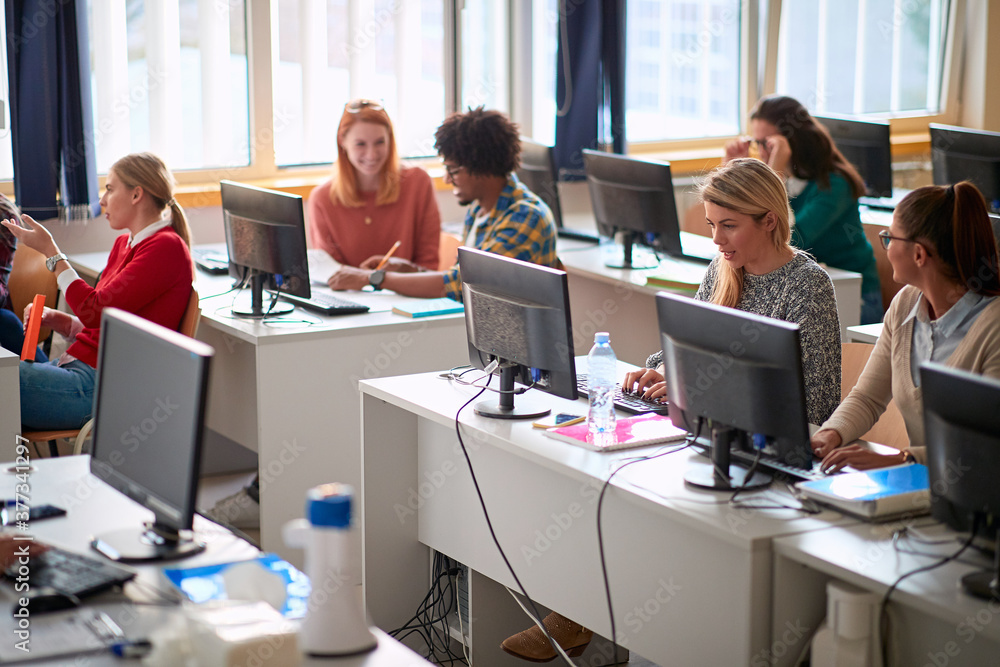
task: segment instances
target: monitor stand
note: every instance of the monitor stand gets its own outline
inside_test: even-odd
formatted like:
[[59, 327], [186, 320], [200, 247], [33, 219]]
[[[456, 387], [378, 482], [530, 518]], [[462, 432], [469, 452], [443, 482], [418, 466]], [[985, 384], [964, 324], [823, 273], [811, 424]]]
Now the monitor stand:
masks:
[[552, 410], [547, 407], [533, 404], [529, 401], [521, 401], [518, 406], [514, 406], [514, 387], [515, 365], [502, 363], [500, 369], [500, 396], [499, 403], [495, 403], [489, 400], [480, 401], [473, 407], [476, 414], [485, 417], [501, 419], [531, 419], [548, 415]]
[[658, 268], [660, 260], [652, 250], [642, 251], [633, 255], [633, 247], [641, 238], [641, 234], [637, 232], [622, 232], [621, 239], [622, 255], [609, 258], [604, 265], [609, 268], [627, 269], [632, 270]]
[[744, 439], [746, 435], [743, 431], [726, 426], [713, 425], [710, 440], [710, 452], [711, 464], [706, 466], [700, 464], [687, 472], [684, 479], [687, 484], [699, 488], [722, 491], [749, 490], [764, 488], [772, 482], [772, 476], [756, 471], [751, 478], [747, 476], [749, 470], [730, 464], [730, 448]]
[[976, 597], [984, 599], [991, 599], [1000, 601], [1000, 529], [997, 529], [993, 568], [965, 575], [961, 580], [963, 588], [966, 592]]
[[126, 562], [138, 562], [181, 559], [205, 551], [206, 543], [195, 540], [193, 536], [186, 536], [169, 528], [152, 523], [145, 523], [141, 529], [126, 529], [105, 533], [94, 537], [90, 543], [93, 548], [111, 560]]
[[248, 309], [244, 298], [241, 303], [234, 303], [232, 310], [233, 316], [255, 319], [260, 319], [289, 314], [294, 310], [294, 304], [279, 300], [274, 296], [274, 303], [265, 311], [263, 304], [264, 282], [267, 275], [256, 270], [251, 270], [250, 304]]

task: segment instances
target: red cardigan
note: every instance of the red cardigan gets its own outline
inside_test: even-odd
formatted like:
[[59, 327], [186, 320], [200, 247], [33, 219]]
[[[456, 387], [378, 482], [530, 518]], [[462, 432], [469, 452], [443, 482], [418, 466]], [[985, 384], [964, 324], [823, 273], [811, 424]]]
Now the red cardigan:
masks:
[[101, 317], [104, 307], [115, 307], [143, 317], [153, 322], [174, 330], [178, 328], [191, 295], [193, 275], [193, 265], [188, 247], [171, 227], [166, 227], [140, 242], [136, 247], [129, 247], [129, 234], [121, 235], [115, 241], [107, 264], [95, 289], [81, 279], [74, 280], [66, 290], [66, 301], [85, 327], [66, 352], [96, 369]]

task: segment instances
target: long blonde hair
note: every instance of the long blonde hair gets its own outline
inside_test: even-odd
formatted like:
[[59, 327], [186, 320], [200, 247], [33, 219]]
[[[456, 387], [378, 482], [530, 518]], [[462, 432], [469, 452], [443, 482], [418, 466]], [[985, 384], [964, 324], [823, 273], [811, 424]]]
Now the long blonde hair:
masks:
[[184, 210], [174, 199], [174, 177], [163, 161], [153, 153], [143, 152], [126, 155], [113, 164], [110, 169], [128, 188], [142, 187], [145, 193], [149, 195], [160, 211], [170, 208], [172, 227], [190, 249], [192, 241], [190, 229]]
[[329, 197], [333, 203], [351, 207], [363, 206], [364, 202], [358, 190], [356, 173], [343, 146], [348, 132], [358, 121], [384, 126], [388, 131], [388, 155], [379, 175], [379, 186], [375, 200], [376, 205], [393, 203], [398, 199], [400, 192], [400, 163], [391, 121], [381, 105], [365, 100], [355, 100], [346, 105], [338, 127], [337, 138], [338, 158]]
[[[712, 171], [698, 187], [700, 200], [752, 217], [757, 224], [761, 224], [768, 213], [774, 213], [776, 224], [770, 235], [775, 248], [781, 254], [794, 252], [790, 245], [791, 232], [789, 220], [789, 206], [787, 194], [783, 181], [766, 163], [753, 158], [737, 158]], [[733, 308], [738, 306], [742, 294], [745, 271], [743, 267], [735, 269], [725, 262], [719, 262], [718, 276], [713, 287], [711, 302]]]

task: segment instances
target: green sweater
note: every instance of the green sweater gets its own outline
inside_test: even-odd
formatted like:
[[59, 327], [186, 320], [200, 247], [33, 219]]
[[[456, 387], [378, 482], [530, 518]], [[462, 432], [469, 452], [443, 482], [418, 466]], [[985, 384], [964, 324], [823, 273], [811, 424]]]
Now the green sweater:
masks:
[[860, 219], [857, 199], [853, 197], [848, 181], [838, 173], [830, 173], [830, 188], [823, 190], [816, 181], [809, 181], [805, 189], [790, 201], [795, 217], [791, 243], [813, 255], [817, 261], [832, 267], [856, 272], [862, 274], [862, 294], [880, 291], [880, 286], [873, 249], [865, 236]]

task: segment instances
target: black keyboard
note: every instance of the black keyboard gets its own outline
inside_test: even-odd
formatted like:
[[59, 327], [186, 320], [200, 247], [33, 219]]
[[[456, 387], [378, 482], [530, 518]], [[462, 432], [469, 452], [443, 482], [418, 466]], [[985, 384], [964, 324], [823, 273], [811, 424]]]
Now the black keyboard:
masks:
[[280, 293], [280, 298], [313, 311], [328, 315], [340, 315], [366, 313], [370, 310], [369, 306], [365, 305], [325, 293], [313, 293], [311, 297], [307, 299], [298, 296]]
[[[94, 595], [132, 580], [137, 574], [133, 571], [99, 558], [95, 558], [53, 547], [44, 553], [30, 558], [30, 569], [29, 580], [32, 588], [50, 587], [61, 593], [82, 598]], [[15, 564], [3, 574], [12, 580], [18, 577], [18, 568]]]
[[[809, 481], [821, 479], [829, 476], [821, 471], [820, 464], [822, 460], [815, 458], [810, 469], [806, 469], [786, 463], [768, 454], [761, 454], [758, 464], [758, 469], [764, 472], [777, 473], [793, 481]], [[745, 468], [749, 468], [757, 457], [757, 453], [734, 448], [730, 450], [730, 462]], [[702, 438], [695, 441], [693, 447], [698, 453], [706, 457], [710, 457], [710, 450], [706, 440]]]
[[191, 255], [197, 267], [210, 274], [224, 274], [228, 273], [228, 256], [215, 251], [195, 248], [191, 248]]
[[[613, 401], [616, 408], [631, 414], [643, 414], [652, 412], [664, 415], [668, 414], [668, 404], [664, 402], [648, 401], [637, 395], [623, 393], [619, 383], [615, 390]], [[585, 396], [589, 395], [587, 385], [587, 374], [577, 374], [577, 385], [578, 393]]]

